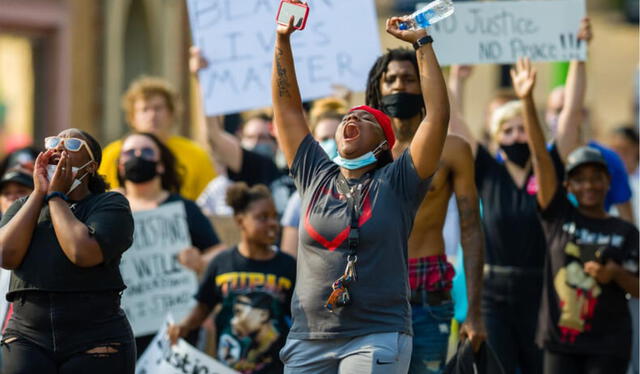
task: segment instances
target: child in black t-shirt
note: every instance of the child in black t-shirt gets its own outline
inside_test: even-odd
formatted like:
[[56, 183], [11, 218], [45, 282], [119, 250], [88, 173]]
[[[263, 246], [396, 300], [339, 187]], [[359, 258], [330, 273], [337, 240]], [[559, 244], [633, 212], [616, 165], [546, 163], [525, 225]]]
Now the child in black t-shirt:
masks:
[[[602, 373], [613, 374], [626, 372], [629, 360], [631, 343], [631, 322], [626, 300], [626, 293], [638, 297], [638, 231], [632, 224], [608, 215], [605, 209], [605, 197], [611, 181], [606, 162], [599, 150], [588, 147], [578, 148], [567, 157], [566, 180], [562, 185], [558, 179], [539, 124], [531, 92], [535, 83], [535, 73], [528, 60], [520, 60], [512, 74], [516, 93], [524, 103], [525, 125], [534, 162], [534, 171], [539, 185], [537, 198], [548, 247], [545, 274], [545, 282], [539, 322], [538, 343], [545, 349], [544, 374]], [[574, 207], [567, 198], [567, 191], [577, 198], [578, 206]]]
[[199, 326], [216, 307], [221, 306], [215, 318], [217, 331], [217, 359], [241, 373], [281, 373], [283, 368], [277, 354], [284, 344], [290, 325], [290, 303], [295, 282], [296, 266], [294, 258], [272, 248], [279, 228], [276, 210], [269, 190], [263, 184], [249, 188], [244, 182], [233, 184], [227, 191], [227, 204], [233, 208], [235, 219], [241, 230], [241, 240], [238, 246], [222, 252], [211, 261], [195, 297], [198, 302], [188, 317], [180, 323], [169, 327], [169, 337], [174, 342]]

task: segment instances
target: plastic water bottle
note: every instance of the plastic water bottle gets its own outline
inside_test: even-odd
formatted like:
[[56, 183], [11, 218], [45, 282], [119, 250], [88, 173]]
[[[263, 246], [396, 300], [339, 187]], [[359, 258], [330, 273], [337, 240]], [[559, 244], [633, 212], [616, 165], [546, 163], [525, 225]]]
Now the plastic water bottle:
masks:
[[408, 20], [399, 24], [399, 29], [404, 30], [411, 30], [415, 29], [426, 28], [451, 15], [454, 11], [454, 7], [451, 0], [435, 0], [410, 15]]

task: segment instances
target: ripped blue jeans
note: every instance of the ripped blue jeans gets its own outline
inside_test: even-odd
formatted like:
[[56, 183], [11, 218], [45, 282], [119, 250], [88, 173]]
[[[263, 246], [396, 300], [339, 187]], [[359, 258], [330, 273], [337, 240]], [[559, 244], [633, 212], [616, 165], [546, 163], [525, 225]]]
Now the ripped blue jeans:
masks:
[[427, 304], [421, 305], [412, 304], [413, 338], [413, 349], [410, 366], [409, 373], [414, 374], [436, 374], [440, 373], [445, 364], [449, 339], [451, 322], [454, 312], [454, 306], [452, 301], [446, 301], [441, 304], [436, 306], [432, 306]]

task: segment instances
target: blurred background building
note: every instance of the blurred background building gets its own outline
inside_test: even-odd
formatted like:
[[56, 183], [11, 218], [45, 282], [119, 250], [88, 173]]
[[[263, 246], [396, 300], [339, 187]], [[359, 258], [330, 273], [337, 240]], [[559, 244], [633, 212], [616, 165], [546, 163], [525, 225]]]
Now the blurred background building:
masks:
[[[184, 0], [0, 0], [0, 153], [29, 143], [34, 138], [38, 144], [43, 137], [69, 127], [77, 127], [95, 134], [104, 144], [123, 135], [127, 129], [120, 106], [120, 97], [130, 82], [141, 74], [158, 75], [169, 80], [183, 96], [187, 108], [192, 98], [187, 66], [188, 47], [190, 42], [188, 19]], [[592, 126], [596, 136], [622, 123], [637, 123], [638, 35], [638, 0], [587, 0], [596, 36], [589, 54], [589, 84], [587, 101], [593, 113]], [[468, 85], [465, 114], [474, 128], [479, 128], [485, 105], [502, 80], [499, 66], [478, 66]], [[407, 12], [415, 6], [416, 0], [377, 0], [382, 44], [386, 48], [399, 45], [397, 41], [383, 32], [384, 17]], [[540, 64], [540, 80], [536, 93], [541, 110], [552, 84], [552, 64]], [[188, 136], [195, 133], [188, 109], [179, 120], [178, 132]], [[354, 104], [362, 100], [362, 95], [355, 95]]]
[[185, 91], [187, 74], [185, 58], [189, 43], [188, 25], [184, 0], [0, 0], [0, 120], [3, 136], [1, 147], [5, 151], [31, 139], [39, 139], [69, 127], [77, 127], [93, 133], [104, 142], [120, 137], [127, 129], [120, 106], [120, 96], [132, 80], [143, 74], [158, 75], [166, 78], [181, 92]]

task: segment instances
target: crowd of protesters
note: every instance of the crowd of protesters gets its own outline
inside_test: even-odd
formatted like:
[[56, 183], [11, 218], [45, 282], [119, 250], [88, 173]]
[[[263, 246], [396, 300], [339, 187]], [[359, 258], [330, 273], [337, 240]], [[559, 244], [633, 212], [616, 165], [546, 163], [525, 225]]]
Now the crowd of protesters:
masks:
[[[512, 374], [638, 373], [638, 235], [640, 182], [638, 124], [615, 128], [602, 144], [586, 137], [589, 112], [585, 105], [587, 62], [571, 61], [565, 85], [550, 91], [542, 122], [532, 96], [537, 72], [528, 59], [521, 57], [511, 70], [513, 90], [497, 92], [489, 103], [482, 135], [476, 138], [467, 125], [462, 99], [471, 66], [451, 66], [446, 80], [426, 30], [400, 30], [400, 18], [391, 17], [385, 31], [408, 45], [381, 55], [369, 71], [364, 103], [352, 103], [348, 96], [319, 99], [309, 106], [303, 105], [295, 73], [291, 36], [294, 24], [277, 26], [272, 77], [273, 108], [247, 114], [237, 132], [226, 131], [224, 117], [198, 117], [207, 146], [172, 133], [182, 105], [178, 94], [160, 77], [143, 77], [133, 82], [123, 97], [123, 108], [131, 132], [104, 148], [88, 133], [71, 128], [34, 146], [10, 153], [0, 164], [0, 284], [8, 302], [0, 302], [2, 373], [133, 373], [136, 359], [148, 346], [154, 334], [135, 337], [119, 301], [126, 286], [118, 265], [134, 239], [133, 212], [150, 211], [175, 201], [184, 204], [191, 244], [177, 254], [177, 261], [200, 278], [195, 305], [187, 317], [167, 327], [170, 341], [184, 338], [241, 373], [441, 373], [445, 370], [452, 334], [475, 353], [493, 351], [499, 363], [488, 372]], [[467, 293], [456, 299], [452, 293], [454, 270], [445, 251], [445, 220], [457, 215]], [[195, 46], [190, 51], [189, 66], [193, 76], [208, 65]], [[468, 305], [466, 319], [457, 332], [452, 324], [456, 303]], [[576, 37], [588, 43], [592, 37], [590, 21], [584, 18]]]

